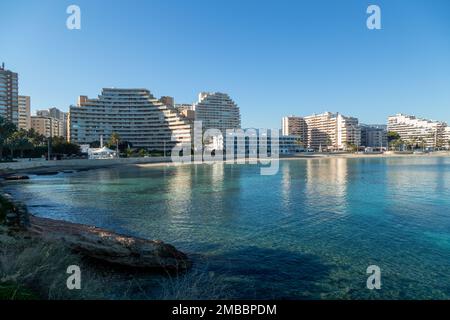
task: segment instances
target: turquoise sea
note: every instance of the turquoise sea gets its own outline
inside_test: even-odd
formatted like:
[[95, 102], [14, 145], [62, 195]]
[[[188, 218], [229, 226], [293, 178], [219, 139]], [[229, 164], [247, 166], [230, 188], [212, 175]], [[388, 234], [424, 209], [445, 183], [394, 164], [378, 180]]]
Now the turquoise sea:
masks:
[[[336, 158], [281, 161], [278, 174], [271, 176], [261, 176], [259, 165], [208, 164], [141, 168], [128, 166], [71, 173], [61, 173], [55, 176], [32, 176], [31, 180], [4, 183], [4, 189], [27, 204], [31, 212], [37, 215], [109, 228], [119, 232], [168, 242], [192, 256], [196, 267], [219, 276], [232, 293], [232, 298], [267, 299], [446, 299], [450, 298], [450, 158], [425, 156], [406, 158], [376, 158], [356, 159]], [[378, 265], [381, 269], [382, 290], [367, 290], [366, 285], [368, 265]]]

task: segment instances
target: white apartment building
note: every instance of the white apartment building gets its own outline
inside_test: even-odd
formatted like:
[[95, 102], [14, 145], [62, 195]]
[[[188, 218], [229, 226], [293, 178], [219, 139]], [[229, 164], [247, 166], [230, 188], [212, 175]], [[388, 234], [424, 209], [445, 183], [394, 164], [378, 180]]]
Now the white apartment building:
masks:
[[450, 147], [450, 127], [446, 127], [445, 130], [444, 134], [444, 138], [445, 144], [448, 150]]
[[307, 125], [305, 119], [302, 117], [292, 116], [282, 117], [282, 135], [285, 136], [293, 136], [306, 137], [307, 135]]
[[95, 141], [99, 141], [101, 136], [105, 139], [109, 139], [113, 132], [120, 135], [122, 141], [129, 142], [134, 147], [145, 148], [149, 150], [170, 150], [174, 145], [182, 143], [191, 143], [191, 122], [180, 116], [176, 109], [163, 103], [157, 99], [146, 89], [126, 89], [104, 88], [98, 98], [90, 99], [84, 95], [79, 97], [77, 106], [71, 106], [69, 116], [68, 135], [70, 142], [81, 144], [88, 144]]
[[226, 129], [237, 129], [241, 128], [241, 123], [240, 110], [234, 101], [230, 98], [228, 94], [216, 92], [212, 93], [204, 92], [200, 93], [198, 102], [193, 105], [193, 110], [195, 113], [195, 121], [202, 121], [203, 130], [212, 129], [219, 129], [224, 136]]
[[41, 116], [31, 116], [31, 128], [35, 130], [38, 133], [47, 137], [63, 137], [64, 131], [63, 123], [57, 119], [51, 117]]
[[30, 101], [30, 97], [28, 96], [20, 96], [19, 94], [18, 99], [18, 127], [19, 129], [28, 130], [31, 128], [31, 118]]
[[0, 68], [0, 117], [10, 121], [18, 126], [19, 119], [18, 108], [18, 74], [9, 70], [6, 70], [3, 62]]
[[350, 145], [360, 146], [361, 140], [361, 130], [359, 126], [359, 122], [357, 118], [344, 116], [338, 113], [324, 112], [326, 113], [304, 117], [294, 117], [296, 116], [284, 117], [282, 120], [282, 135], [294, 135], [299, 137], [307, 147], [316, 150], [324, 150], [326, 149], [335, 151], [348, 149]]
[[388, 131], [390, 131], [398, 133], [403, 141], [411, 143], [423, 143], [426, 148], [444, 147], [446, 145], [445, 136], [447, 126], [446, 122], [442, 122], [419, 118], [413, 116], [401, 114], [396, 114], [398, 115], [388, 117]]

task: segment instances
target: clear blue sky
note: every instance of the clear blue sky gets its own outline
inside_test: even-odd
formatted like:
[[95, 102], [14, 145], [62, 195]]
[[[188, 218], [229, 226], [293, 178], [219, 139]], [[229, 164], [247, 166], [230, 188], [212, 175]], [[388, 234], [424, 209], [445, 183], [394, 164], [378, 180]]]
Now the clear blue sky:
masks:
[[[180, 103], [194, 103], [199, 91], [220, 91], [229, 93], [241, 107], [243, 127], [280, 127], [281, 117], [288, 114], [305, 115], [327, 111], [335, 111], [359, 117], [363, 123], [385, 123], [388, 115], [401, 112], [450, 122], [450, 0], [398, 0], [380, 1], [344, 0], [316, 1], [219, 0], [103, 1], [98, 0], [46, 1], [2, 0], [0, 6], [0, 59], [10, 69], [19, 73], [20, 94], [31, 96], [33, 110], [55, 106], [67, 111], [70, 104], [75, 104], [78, 95], [98, 96], [102, 87], [146, 87], [157, 96], [171, 95]], [[366, 9], [369, 4], [378, 4], [382, 11], [382, 30], [372, 31], [366, 28]], [[80, 31], [66, 29], [66, 7], [71, 4], [80, 5], [82, 14], [82, 27]]]

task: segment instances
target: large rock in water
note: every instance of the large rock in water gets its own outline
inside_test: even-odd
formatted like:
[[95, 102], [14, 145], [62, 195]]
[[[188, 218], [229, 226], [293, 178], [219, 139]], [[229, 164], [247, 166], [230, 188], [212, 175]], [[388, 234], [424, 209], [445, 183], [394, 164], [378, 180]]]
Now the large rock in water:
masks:
[[141, 269], [148, 269], [174, 271], [181, 271], [190, 267], [191, 263], [187, 256], [183, 253], [179, 251], [173, 246], [160, 241], [131, 237], [122, 235], [99, 228], [50, 219], [30, 216], [30, 226], [27, 231], [46, 240], [62, 242], [66, 244], [75, 251], [83, 255], [109, 263], [126, 267]]

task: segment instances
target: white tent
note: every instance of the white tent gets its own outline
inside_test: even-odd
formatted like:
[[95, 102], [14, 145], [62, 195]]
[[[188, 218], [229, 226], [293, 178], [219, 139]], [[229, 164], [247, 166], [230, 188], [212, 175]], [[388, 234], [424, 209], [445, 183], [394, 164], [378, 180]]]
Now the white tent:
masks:
[[107, 159], [116, 158], [117, 156], [117, 152], [106, 147], [101, 147], [103, 148], [90, 148], [88, 151], [88, 155], [89, 159]]

